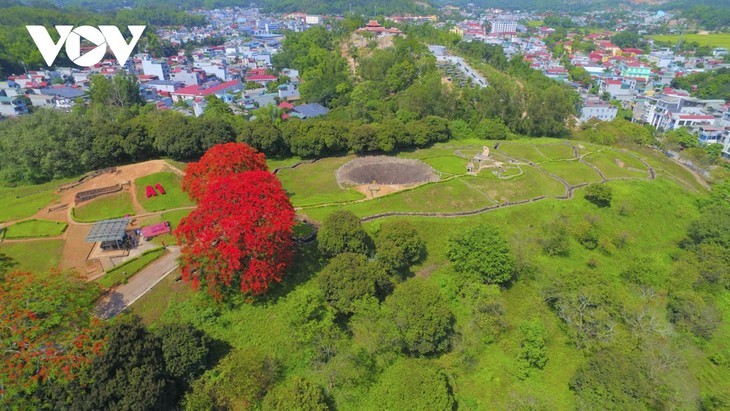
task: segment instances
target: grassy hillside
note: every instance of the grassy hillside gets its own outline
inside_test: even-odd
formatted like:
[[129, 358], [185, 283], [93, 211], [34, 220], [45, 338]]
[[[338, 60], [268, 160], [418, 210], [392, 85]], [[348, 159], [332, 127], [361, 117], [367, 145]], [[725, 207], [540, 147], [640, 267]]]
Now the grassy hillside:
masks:
[[[296, 193], [298, 177], [310, 176], [311, 196], [319, 186], [330, 200], [339, 199], [339, 204], [302, 210], [319, 222], [335, 210], [348, 209], [363, 217], [384, 211], [464, 210], [526, 195], [546, 195], [543, 200], [460, 218], [403, 217], [377, 219], [364, 224], [366, 231], [374, 235], [385, 224], [405, 220], [411, 223], [426, 243], [425, 256], [409, 273], [439, 288], [455, 317], [455, 331], [446, 354], [427, 357], [425, 361], [444, 370], [460, 409], [573, 409], [586, 399], [573, 388], [576, 376], [595, 360], [595, 352], [610, 348], [639, 352], [672, 404], [681, 409], [694, 409], [700, 400], [721, 394], [730, 383], [730, 372], [726, 365], [716, 365], [717, 358], [730, 356], [730, 306], [727, 291], [713, 297], [723, 322], [710, 338], [700, 340], [668, 322], [667, 301], [677, 262], [686, 253], [677, 246], [698, 214], [697, 199], [706, 195], [704, 190], [685, 169], [651, 152], [636, 153], [582, 143], [551, 140], [505, 142], [504, 149], [492, 153], [536, 164], [523, 166], [528, 171], [504, 181], [491, 175], [466, 176], [461, 159], [481, 151], [482, 141], [456, 142], [400, 154], [405, 157], [420, 158], [442, 173], [443, 181], [369, 201], [354, 202], [347, 192], [331, 185], [335, 168], [347, 159], [331, 159], [294, 169], [283, 179], [286, 189]], [[340, 411], [368, 408], [371, 388], [377, 385], [381, 374], [396, 358], [370, 351], [373, 341], [352, 326], [354, 320], [342, 317], [324, 331], [314, 331], [326, 321], [312, 297], [318, 293], [318, 276], [325, 262], [313, 244], [301, 247], [286, 280], [270, 294], [252, 303], [216, 305], [200, 294], [180, 293], [177, 283], [158, 286], [131, 309], [144, 316], [146, 323], [190, 322], [237, 350], [262, 353], [279, 365], [281, 382], [299, 376], [323, 386]], [[448, 240], [480, 224], [496, 227], [507, 239], [519, 265], [519, 277], [505, 287], [492, 289], [489, 300], [498, 310], [486, 316], [495, 322], [485, 329], [475, 323], [485, 302], [474, 298], [472, 279], [457, 273], [447, 257]], [[577, 348], [575, 330], [545, 301], [567, 274], [608, 293], [605, 302], [613, 322], [610, 337], [587, 348]], [[520, 358], [523, 336], [521, 327], [529, 321], [541, 324], [545, 331], [547, 361], [544, 367], [525, 374]], [[557, 199], [566, 188], [550, 174], [559, 175], [573, 185], [609, 178], [613, 196], [610, 207], [599, 207], [583, 198], [584, 188], [576, 188], [572, 199]], [[625, 279], [624, 272], [638, 262], [650, 265], [655, 275], [652, 289], [640, 288]], [[567, 249], [559, 255], [547, 255], [543, 245], [561, 223], [567, 230]], [[649, 315], [654, 322], [651, 331], [639, 332], [632, 323], [638, 315]], [[628, 384], [608, 374], [595, 384]], [[595, 244], [589, 247], [582, 239], [585, 229], [593, 232]], [[646, 177], [649, 166], [659, 176], [653, 180]], [[585, 155], [586, 162], [575, 161], [574, 152]], [[214, 382], [216, 369], [202, 380]]]

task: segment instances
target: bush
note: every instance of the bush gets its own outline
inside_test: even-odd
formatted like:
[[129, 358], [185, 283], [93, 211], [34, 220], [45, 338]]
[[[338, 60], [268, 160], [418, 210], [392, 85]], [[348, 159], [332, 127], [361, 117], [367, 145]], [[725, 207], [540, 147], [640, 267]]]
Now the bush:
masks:
[[585, 198], [589, 201], [600, 207], [609, 207], [611, 203], [613, 193], [612, 189], [608, 186], [604, 184], [600, 184], [594, 183], [587, 186], [585, 194]]
[[515, 269], [515, 259], [506, 240], [498, 231], [491, 227], [485, 225], [481, 225], [449, 240], [447, 257], [452, 261], [457, 272], [461, 274], [477, 274], [483, 282], [490, 284], [501, 284], [512, 279]]
[[454, 401], [447, 377], [444, 372], [426, 360], [420, 359], [402, 359], [384, 371], [377, 384], [372, 390], [370, 396], [370, 402], [374, 409], [385, 410], [453, 410]]
[[351, 315], [353, 303], [367, 296], [374, 296], [376, 292], [376, 279], [374, 267], [369, 264], [365, 256], [353, 253], [343, 253], [334, 257], [319, 275], [317, 279], [327, 302], [339, 312]]
[[168, 375], [175, 380], [187, 385], [204, 372], [208, 363], [209, 345], [209, 340], [205, 333], [201, 331], [189, 324], [168, 324], [161, 327], [156, 333], [160, 339], [162, 344], [162, 351], [165, 362], [165, 368]]
[[568, 225], [567, 221], [564, 217], [556, 220], [544, 226], [539, 241], [545, 253], [550, 256], [563, 255], [568, 255], [570, 248]]
[[453, 331], [454, 318], [448, 303], [438, 288], [419, 278], [413, 278], [396, 287], [394, 293], [386, 299], [385, 304], [392, 313], [393, 319], [404, 344], [406, 352], [415, 356], [428, 355], [446, 351], [450, 345], [449, 338]]
[[376, 249], [377, 253], [376, 256], [383, 268], [389, 271], [396, 271], [404, 269], [419, 261], [425, 249], [425, 245], [423, 240], [418, 232], [412, 224], [408, 222], [403, 221], [399, 222], [385, 223], [382, 225], [375, 239]]
[[359, 218], [353, 212], [341, 210], [343, 211], [335, 211], [326, 218], [318, 233], [318, 246], [320, 250], [325, 256], [332, 257], [338, 254], [348, 252], [356, 253], [368, 255], [372, 247], [372, 241], [368, 235], [361, 226]]
[[262, 408], [265, 411], [271, 410], [308, 411], [323, 411], [330, 410], [323, 388], [316, 384], [298, 377], [297, 377], [282, 385], [276, 387], [267, 394], [263, 401]]

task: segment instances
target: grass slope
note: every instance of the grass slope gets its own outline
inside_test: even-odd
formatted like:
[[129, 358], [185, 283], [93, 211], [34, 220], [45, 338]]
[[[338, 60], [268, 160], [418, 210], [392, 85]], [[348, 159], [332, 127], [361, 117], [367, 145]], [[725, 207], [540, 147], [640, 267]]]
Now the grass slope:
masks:
[[94, 199], [87, 203], [73, 209], [73, 216], [76, 221], [83, 222], [93, 222], [108, 219], [122, 217], [128, 214], [134, 214], [134, 209], [130, 193], [124, 191], [122, 192], [113, 194]]
[[354, 157], [344, 157], [326, 158], [311, 164], [303, 164], [293, 169], [283, 169], [277, 175], [288, 194], [294, 206], [303, 206], [357, 200], [366, 196], [354, 190], [340, 188], [335, 178], [335, 171]]
[[61, 235], [67, 227], [67, 224], [64, 222], [44, 220], [37, 220], [33, 219], [24, 221], [11, 225], [4, 232], [4, 238], [8, 239], [19, 238], [51, 237]]
[[[28, 241], [0, 244], [0, 252], [15, 260], [16, 264], [12, 270], [30, 271], [36, 273], [44, 273], [59, 265], [64, 244], [63, 240], [39, 240], [35, 241]], [[42, 256], [38, 254], [42, 251]]]
[[[182, 177], [172, 172], [160, 172], [139, 178], [134, 181], [137, 199], [144, 209], [149, 212], [154, 212], [195, 205], [181, 188]], [[161, 194], [148, 198], [146, 196], [146, 187], [149, 185], [154, 186], [159, 183], [165, 190], [166, 194]]]
[[38, 185], [34, 185], [14, 187], [0, 187], [0, 196], [3, 200], [0, 210], [0, 222], [15, 220], [25, 218], [33, 215], [53, 202], [59, 196], [54, 192], [59, 186], [69, 180], [61, 180]]

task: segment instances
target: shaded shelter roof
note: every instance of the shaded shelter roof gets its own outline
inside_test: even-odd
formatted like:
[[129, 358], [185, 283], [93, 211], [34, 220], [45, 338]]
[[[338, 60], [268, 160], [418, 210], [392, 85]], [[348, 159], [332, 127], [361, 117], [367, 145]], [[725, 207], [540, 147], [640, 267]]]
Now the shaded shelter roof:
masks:
[[126, 234], [126, 228], [130, 219], [129, 217], [123, 217], [121, 218], [106, 220], [95, 223], [85, 241], [88, 242], [119, 241], [123, 240]]

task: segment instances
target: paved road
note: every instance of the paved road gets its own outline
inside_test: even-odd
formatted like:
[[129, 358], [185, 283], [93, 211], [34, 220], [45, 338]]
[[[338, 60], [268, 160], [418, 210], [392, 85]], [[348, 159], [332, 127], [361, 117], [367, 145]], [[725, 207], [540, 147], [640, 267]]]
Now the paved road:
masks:
[[108, 319], [117, 315], [145, 294], [167, 275], [178, 267], [178, 258], [180, 255], [180, 248], [177, 246], [167, 246], [168, 251], [161, 257], [150, 264], [131, 278], [128, 282], [114, 289], [97, 304], [96, 311], [96, 315], [104, 319]]

